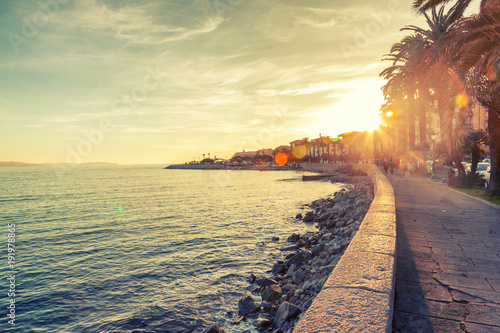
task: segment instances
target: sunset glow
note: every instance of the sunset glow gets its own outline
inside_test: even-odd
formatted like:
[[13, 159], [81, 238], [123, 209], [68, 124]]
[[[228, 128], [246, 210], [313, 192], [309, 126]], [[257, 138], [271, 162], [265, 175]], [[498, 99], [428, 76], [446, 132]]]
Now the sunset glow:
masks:
[[[48, 14], [30, 2], [18, 1], [9, 2], [0, 14], [1, 55], [0, 140], [0, 161], [79, 163], [101, 161], [120, 163], [160, 163], [188, 161], [210, 151], [223, 158], [247, 148], [258, 149], [282, 145], [298, 138], [321, 135], [333, 137], [349, 130], [371, 130], [379, 126], [378, 111], [383, 102], [380, 87], [384, 84], [377, 76], [384, 66], [380, 58], [403, 33], [398, 29], [405, 24], [417, 24], [424, 19], [411, 14], [410, 3], [390, 4], [383, 0], [339, 3], [323, 0], [312, 3], [225, 1], [132, 1], [77, 0], [72, 2], [63, 1]], [[34, 21], [34, 17], [47, 17], [46, 21]]]

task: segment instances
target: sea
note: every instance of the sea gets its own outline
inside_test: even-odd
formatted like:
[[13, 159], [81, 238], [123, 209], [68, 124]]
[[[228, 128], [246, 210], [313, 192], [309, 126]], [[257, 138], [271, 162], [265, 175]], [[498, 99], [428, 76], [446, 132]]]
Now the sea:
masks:
[[330, 196], [344, 185], [325, 182], [302, 182], [301, 177], [308, 172], [292, 171], [214, 170], [170, 170], [158, 165], [124, 166], [8, 167], [0, 168], [0, 202], [2, 258], [1, 317], [0, 332], [174, 332], [201, 332], [215, 322], [224, 326], [228, 332], [256, 332], [250, 322], [235, 326], [229, 324], [237, 313], [238, 301], [250, 287], [248, 279], [251, 274], [265, 275], [284, 254], [280, 249], [290, 245], [286, 240], [290, 234], [316, 230], [314, 225], [304, 223], [294, 217], [299, 213], [304, 214], [310, 201]]

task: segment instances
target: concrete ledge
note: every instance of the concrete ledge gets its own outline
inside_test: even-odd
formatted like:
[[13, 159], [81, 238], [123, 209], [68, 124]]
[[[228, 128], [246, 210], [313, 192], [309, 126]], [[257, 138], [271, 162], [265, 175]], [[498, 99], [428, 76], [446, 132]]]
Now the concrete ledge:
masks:
[[[358, 332], [392, 332], [392, 328], [396, 258], [396, 219], [394, 195], [393, 188], [378, 167], [371, 165], [355, 165], [353, 167], [363, 169], [372, 179], [375, 189], [375, 197], [358, 231], [311, 306], [302, 317], [295, 327], [294, 333]], [[336, 164], [303, 164], [304, 170], [330, 172], [334, 171]]]

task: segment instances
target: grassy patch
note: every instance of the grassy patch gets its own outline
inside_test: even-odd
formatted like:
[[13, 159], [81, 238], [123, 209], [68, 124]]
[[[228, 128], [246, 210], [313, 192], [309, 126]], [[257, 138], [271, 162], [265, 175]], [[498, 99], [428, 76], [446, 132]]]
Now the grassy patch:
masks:
[[487, 195], [485, 195], [485, 189], [475, 188], [460, 188], [456, 187], [452, 187], [457, 190], [472, 196], [491, 202], [495, 204], [500, 205], [500, 196], [496, 196], [491, 194]]

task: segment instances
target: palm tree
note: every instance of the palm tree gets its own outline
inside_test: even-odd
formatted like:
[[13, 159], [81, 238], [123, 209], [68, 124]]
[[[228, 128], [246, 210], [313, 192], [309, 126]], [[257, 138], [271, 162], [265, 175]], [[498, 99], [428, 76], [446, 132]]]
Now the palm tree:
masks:
[[[453, 7], [445, 15], [443, 7], [437, 11], [433, 9], [430, 16], [424, 13], [429, 27], [427, 30], [414, 26], [405, 26], [402, 30], [408, 30], [415, 33], [410, 36], [406, 36], [399, 43], [395, 43], [391, 49], [391, 53], [385, 56], [383, 60], [393, 61], [393, 65], [385, 69], [380, 75], [389, 81], [382, 89], [387, 104], [384, 106], [397, 104], [397, 100], [403, 105], [403, 109], [411, 128], [415, 128], [413, 124], [415, 116], [418, 116], [421, 142], [426, 140], [426, 116], [425, 105], [428, 101], [437, 100], [437, 105], [445, 139], [448, 143], [448, 154], [457, 151], [452, 135], [453, 131], [451, 119], [454, 117], [455, 111], [453, 100], [456, 95], [464, 90], [455, 74], [445, 62], [437, 62], [434, 53], [436, 43], [456, 27], [463, 12], [463, 8]], [[408, 134], [411, 148], [415, 141], [415, 134], [410, 130]]]
[[[479, 14], [465, 19], [451, 36], [447, 39], [443, 47], [447, 58], [452, 60], [453, 64], [462, 75], [464, 82], [468, 84], [469, 90], [488, 111], [488, 127], [491, 167], [491, 178], [489, 192], [500, 195], [500, 169], [498, 163], [500, 159], [500, 22], [500, 0], [482, 0]], [[414, 7], [423, 12], [440, 4], [449, 2], [451, 0], [415, 0]], [[470, 4], [471, 0], [457, 0], [455, 6], [465, 8]]]
[[488, 139], [487, 134], [482, 130], [472, 130], [462, 137], [462, 153], [471, 155], [471, 173], [473, 176], [476, 172], [480, 157], [485, 153], [483, 146], [487, 143]]

